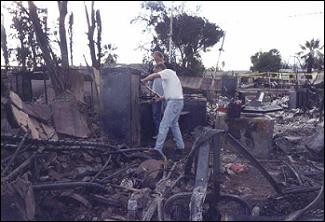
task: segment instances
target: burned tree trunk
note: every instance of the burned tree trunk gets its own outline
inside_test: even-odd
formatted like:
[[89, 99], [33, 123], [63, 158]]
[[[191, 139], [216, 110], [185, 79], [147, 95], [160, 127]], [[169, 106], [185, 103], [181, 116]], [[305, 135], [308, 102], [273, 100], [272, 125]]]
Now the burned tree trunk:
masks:
[[73, 67], [73, 52], [72, 48], [73, 44], [73, 26], [74, 20], [73, 13], [71, 13], [69, 17], [69, 26], [68, 30], [69, 36], [69, 40], [70, 56], [71, 64]]
[[60, 43], [60, 48], [61, 52], [62, 64], [63, 69], [68, 69], [69, 65], [68, 52], [66, 36], [65, 22], [65, 18], [67, 13], [67, 5], [68, 1], [58, 1], [59, 13], [59, 25]]
[[6, 69], [7, 69], [9, 62], [9, 56], [7, 44], [7, 36], [6, 31], [4, 25], [4, 18], [2, 13], [1, 16], [1, 47], [3, 51], [3, 54], [5, 62]]
[[95, 43], [93, 39], [95, 27], [96, 25], [94, 7], [94, 1], [92, 1], [91, 6], [91, 16], [89, 17], [88, 9], [87, 8], [85, 4], [86, 20], [87, 18], [88, 31], [87, 35], [88, 35], [89, 46], [92, 63], [92, 67], [99, 69], [99, 66], [96, 58], [95, 47]]
[[63, 92], [66, 88], [66, 84], [64, 84], [64, 74], [62, 70], [57, 66], [57, 62], [54, 56], [54, 58], [53, 59], [52, 55], [47, 36], [46, 35], [43, 31], [41, 25], [37, 12], [37, 10], [36, 6], [32, 1], [28, 1], [29, 11], [29, 16], [33, 24], [34, 29], [36, 36], [38, 42], [42, 51], [42, 55], [46, 64], [53, 87], [56, 94], [57, 95]]
[[97, 55], [98, 57], [97, 62], [97, 66], [100, 67], [102, 54], [101, 49], [101, 39], [102, 27], [100, 11], [98, 10], [97, 9], [96, 14], [97, 31], [97, 49], [98, 53]]
[[33, 65], [33, 69], [36, 69], [37, 65], [37, 64], [36, 60], [37, 56], [34, 40], [34, 33], [30, 32], [28, 37], [29, 39], [30, 44], [31, 42], [32, 57]]
[[[102, 27], [100, 13], [98, 9], [96, 12], [96, 17], [95, 19], [94, 1], [92, 1], [91, 4], [91, 13], [89, 18], [89, 15], [88, 10], [86, 4], [83, 6], [85, 6], [85, 10], [88, 28], [88, 34], [87, 32], [88, 37], [90, 53], [92, 62], [93, 72], [93, 78], [95, 85], [96, 92], [95, 103], [95, 110], [99, 111], [100, 103], [99, 97], [100, 93], [99, 83], [100, 79], [100, 71], [99, 71], [101, 63], [101, 55], [102, 57], [101, 48], [101, 39]], [[97, 54], [98, 58], [96, 58], [95, 42], [93, 38], [96, 26], [97, 24]]]

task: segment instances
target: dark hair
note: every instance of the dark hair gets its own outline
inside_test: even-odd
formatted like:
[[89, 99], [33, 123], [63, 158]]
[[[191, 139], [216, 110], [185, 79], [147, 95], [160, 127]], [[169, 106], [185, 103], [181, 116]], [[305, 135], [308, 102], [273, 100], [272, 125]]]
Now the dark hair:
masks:
[[162, 59], [164, 59], [164, 55], [159, 51], [154, 51], [153, 55], [157, 54], [155, 55], [157, 55]]
[[164, 70], [168, 68], [163, 64], [157, 64], [154, 68], [154, 70], [160, 69], [158, 70]]

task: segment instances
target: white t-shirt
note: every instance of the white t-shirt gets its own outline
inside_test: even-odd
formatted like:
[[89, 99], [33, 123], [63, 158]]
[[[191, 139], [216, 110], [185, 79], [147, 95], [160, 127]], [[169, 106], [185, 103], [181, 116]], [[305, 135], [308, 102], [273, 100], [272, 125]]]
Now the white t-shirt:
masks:
[[161, 76], [163, 89], [164, 91], [164, 95], [166, 100], [171, 99], [183, 99], [183, 92], [182, 88], [181, 83], [178, 77], [174, 71], [169, 69], [166, 69], [157, 73]]

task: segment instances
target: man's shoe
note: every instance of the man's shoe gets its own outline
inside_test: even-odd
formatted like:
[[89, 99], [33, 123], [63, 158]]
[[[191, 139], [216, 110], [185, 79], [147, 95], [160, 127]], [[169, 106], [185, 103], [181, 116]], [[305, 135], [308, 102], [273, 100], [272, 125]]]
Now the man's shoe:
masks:
[[166, 156], [165, 155], [162, 150], [157, 149], [153, 148], [155, 150], [154, 154], [154, 158], [157, 158], [161, 160], [162, 159]]

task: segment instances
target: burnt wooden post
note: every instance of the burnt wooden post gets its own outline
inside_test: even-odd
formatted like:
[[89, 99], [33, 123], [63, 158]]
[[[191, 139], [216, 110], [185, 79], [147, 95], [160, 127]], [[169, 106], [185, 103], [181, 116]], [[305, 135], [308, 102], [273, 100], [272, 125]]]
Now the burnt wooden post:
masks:
[[220, 182], [221, 184], [220, 177], [220, 158], [221, 140], [221, 134], [224, 132], [220, 130], [219, 130], [216, 135], [212, 138], [212, 142], [213, 160], [213, 182], [215, 203], [219, 202], [216, 200], [219, 198], [220, 194]]
[[205, 200], [207, 192], [208, 183], [209, 177], [209, 156], [210, 146], [209, 141], [206, 141], [200, 148], [198, 152], [198, 158], [196, 172], [195, 184], [194, 187], [190, 203], [190, 220], [193, 221], [202, 221], [203, 219], [202, 210], [203, 212], [203, 204]]

